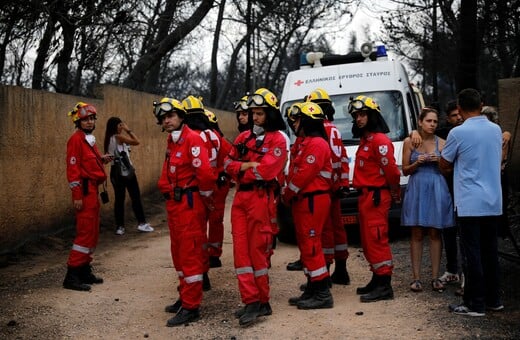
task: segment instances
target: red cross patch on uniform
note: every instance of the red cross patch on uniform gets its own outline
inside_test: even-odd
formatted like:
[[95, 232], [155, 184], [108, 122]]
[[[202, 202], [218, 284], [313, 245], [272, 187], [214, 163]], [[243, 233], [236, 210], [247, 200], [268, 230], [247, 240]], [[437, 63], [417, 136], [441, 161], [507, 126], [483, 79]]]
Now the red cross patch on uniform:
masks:
[[194, 158], [192, 162], [193, 167], [197, 168], [200, 167], [202, 162], [201, 161], [199, 158]]
[[170, 166], [170, 171], [171, 173], [175, 173], [176, 169], [176, 167], [174, 166]]
[[75, 165], [76, 163], [76, 157], [72, 156], [70, 159], [70, 161], [69, 161], [71, 165]]
[[313, 155], [308, 155], [306, 159], [307, 161], [307, 163], [312, 164], [315, 162], [315, 156]]
[[381, 160], [382, 165], [385, 166], [388, 164], [388, 158], [384, 157], [382, 157]]
[[281, 149], [277, 147], [276, 147], [273, 152], [276, 157], [280, 157], [282, 153]]

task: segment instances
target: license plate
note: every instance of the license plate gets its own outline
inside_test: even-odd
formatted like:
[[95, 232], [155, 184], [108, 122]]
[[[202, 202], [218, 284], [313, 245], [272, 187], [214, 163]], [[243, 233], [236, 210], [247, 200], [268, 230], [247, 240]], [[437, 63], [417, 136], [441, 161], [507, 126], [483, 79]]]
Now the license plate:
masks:
[[342, 222], [345, 225], [358, 224], [358, 220], [357, 215], [343, 215], [341, 216]]

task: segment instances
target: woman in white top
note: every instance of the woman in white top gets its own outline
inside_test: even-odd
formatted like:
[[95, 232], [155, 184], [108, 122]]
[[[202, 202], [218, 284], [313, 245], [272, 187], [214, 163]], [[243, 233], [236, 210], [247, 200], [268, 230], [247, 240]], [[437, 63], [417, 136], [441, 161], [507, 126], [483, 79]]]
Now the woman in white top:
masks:
[[138, 145], [139, 141], [136, 136], [120, 118], [116, 117], [111, 117], [107, 122], [104, 144], [104, 151], [115, 158], [111, 163], [110, 179], [113, 186], [115, 195], [114, 206], [115, 219], [117, 227], [115, 233], [122, 236], [125, 232], [124, 219], [125, 195], [127, 189], [131, 199], [133, 211], [138, 222], [138, 230], [142, 232], [152, 232], [154, 229], [146, 221], [141, 201], [139, 185], [129, 155], [131, 145]]

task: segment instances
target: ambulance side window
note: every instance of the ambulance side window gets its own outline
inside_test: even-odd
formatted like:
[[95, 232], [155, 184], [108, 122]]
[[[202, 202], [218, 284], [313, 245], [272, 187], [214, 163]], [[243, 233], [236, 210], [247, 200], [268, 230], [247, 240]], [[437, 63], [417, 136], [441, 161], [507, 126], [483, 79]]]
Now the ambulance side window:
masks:
[[416, 103], [413, 99], [410, 93], [407, 92], [406, 96], [407, 100], [408, 106], [410, 109], [409, 113], [409, 117], [411, 122], [411, 129], [413, 130], [417, 130], [417, 127], [416, 118], [418, 115], [418, 109]]

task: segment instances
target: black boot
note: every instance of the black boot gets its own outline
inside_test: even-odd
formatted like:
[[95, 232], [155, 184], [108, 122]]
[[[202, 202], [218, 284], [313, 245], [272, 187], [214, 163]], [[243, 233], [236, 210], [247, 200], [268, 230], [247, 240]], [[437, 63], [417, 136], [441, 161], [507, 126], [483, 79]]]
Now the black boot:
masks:
[[336, 259], [335, 262], [335, 267], [334, 272], [331, 276], [332, 283], [336, 284], [345, 285], [350, 285], [350, 279], [346, 266], [346, 259]]
[[358, 287], [356, 290], [356, 294], [359, 295], [366, 294], [370, 292], [375, 289], [378, 284], [378, 277], [374, 272], [370, 281], [366, 286], [362, 287]]
[[384, 276], [379, 276], [378, 283], [377, 287], [370, 292], [366, 294], [360, 296], [360, 302], [374, 302], [382, 300], [386, 300], [393, 299], [394, 296], [392, 287], [391, 286], [391, 275], [386, 275]]
[[300, 288], [301, 289], [303, 285], [304, 287], [303, 292], [300, 296], [296, 297], [290, 297], [288, 301], [290, 306], [296, 306], [299, 301], [306, 300], [312, 298], [313, 294], [314, 294], [313, 290], [313, 286], [308, 277], [307, 282], [307, 283], [301, 285]]
[[207, 272], [203, 274], [203, 291], [207, 291], [211, 290], [211, 285], [208, 274]]
[[[269, 302], [265, 302], [267, 303], [261, 303], [260, 306], [259, 316], [264, 316], [271, 315], [272, 313], [272, 309]], [[243, 316], [246, 312], [246, 307], [248, 306], [245, 306], [235, 311], [234, 316], [238, 319]]]
[[239, 324], [243, 326], [246, 326], [254, 322], [260, 314], [260, 302], [256, 302], [252, 303], [245, 306], [245, 312], [239, 319]]
[[80, 278], [83, 283], [90, 284], [100, 284], [104, 282], [104, 280], [100, 277], [95, 276], [92, 271], [92, 268], [90, 264], [87, 264], [79, 268], [80, 272]]
[[177, 314], [166, 322], [168, 327], [173, 327], [183, 325], [188, 323], [191, 322], [197, 321], [200, 317], [199, 308], [191, 310], [183, 308], [181, 308]]
[[180, 310], [182, 306], [182, 302], [179, 297], [179, 299], [176, 300], [174, 304], [169, 305], [165, 307], [165, 312], [172, 313], [178, 313]]
[[80, 291], [90, 291], [91, 287], [91, 286], [81, 281], [80, 274], [81, 267], [68, 267], [66, 275], [63, 283], [63, 287], [67, 289], [75, 290]]
[[313, 287], [313, 296], [309, 299], [297, 301], [297, 305], [298, 309], [314, 309], [333, 308], [333, 298], [330, 292], [328, 284], [327, 279], [314, 282], [310, 282]]
[[286, 266], [286, 269], [289, 271], [299, 271], [303, 270], [303, 264], [299, 258], [298, 260], [290, 263]]
[[[301, 284], [299, 288], [301, 292], [305, 291], [306, 287], [308, 283], [307, 282], [302, 284]], [[333, 283], [330, 277], [330, 276], [326, 278], [327, 282], [329, 288], [332, 288], [332, 285]], [[330, 275], [330, 263], [328, 263], [327, 265], [326, 263], [327, 269]]]

